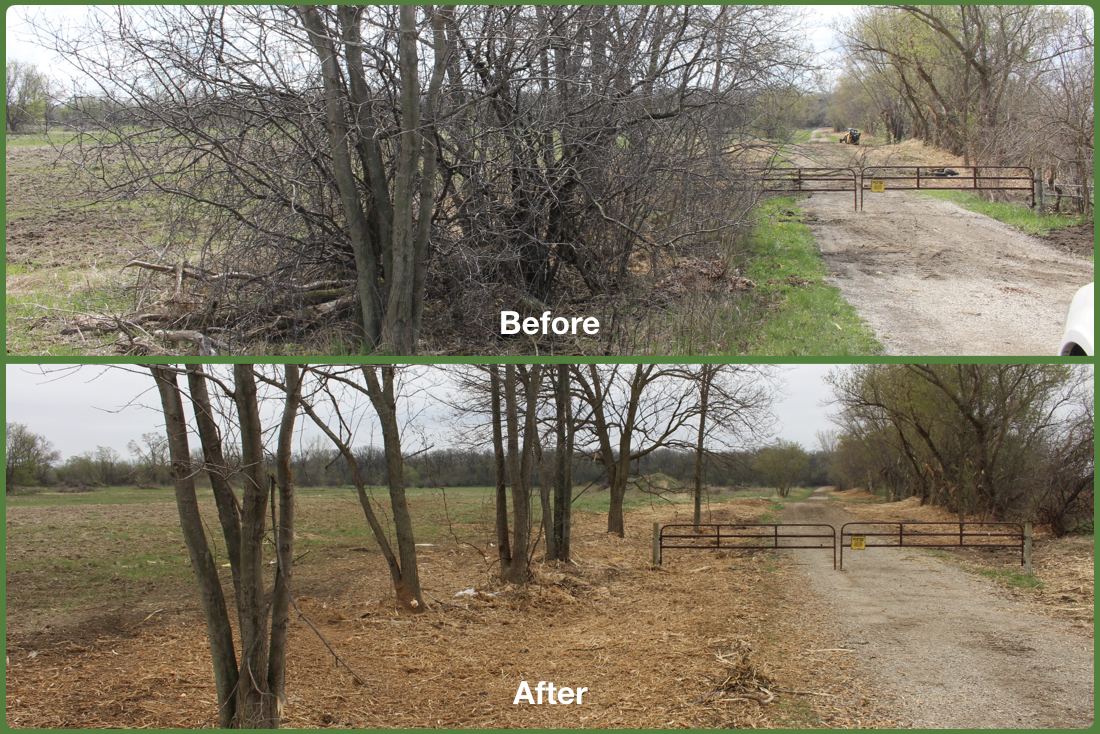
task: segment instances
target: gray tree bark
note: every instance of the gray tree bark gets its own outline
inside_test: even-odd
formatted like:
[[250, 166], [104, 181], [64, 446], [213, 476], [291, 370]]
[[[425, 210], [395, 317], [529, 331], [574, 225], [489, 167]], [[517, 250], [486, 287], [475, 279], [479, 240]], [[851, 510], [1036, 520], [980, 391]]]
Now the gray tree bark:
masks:
[[221, 728], [229, 728], [235, 724], [237, 710], [236, 693], [238, 676], [232, 629], [229, 623], [228, 612], [215, 563], [206, 539], [198, 506], [187, 436], [187, 426], [175, 370], [167, 365], [150, 365], [149, 368], [156, 382], [166, 423], [178, 512], [182, 531], [201, 596], [212, 660], [218, 701], [218, 723]]
[[381, 385], [374, 367], [361, 367], [368, 393], [382, 427], [387, 467], [389, 491], [402, 573], [401, 584], [396, 590], [398, 599], [417, 612], [425, 610], [418, 575], [418, 568], [412, 524], [405, 493], [404, 468], [394, 390], [394, 367], [389, 365], [380, 368], [382, 375]]

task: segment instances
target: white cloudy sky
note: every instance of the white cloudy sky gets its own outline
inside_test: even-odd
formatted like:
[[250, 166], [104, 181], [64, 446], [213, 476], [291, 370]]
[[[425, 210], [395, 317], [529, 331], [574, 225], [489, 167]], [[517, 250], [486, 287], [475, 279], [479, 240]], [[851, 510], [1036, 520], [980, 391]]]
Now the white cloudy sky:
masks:
[[[58, 365], [47, 366], [47, 375], [38, 365], [7, 365], [6, 421], [25, 424], [32, 432], [46, 436], [62, 454], [63, 458], [93, 450], [98, 446], [109, 446], [128, 457], [127, 445], [130, 440], [140, 440], [143, 433], [164, 431], [163, 422], [155, 406], [160, 403], [151, 378], [139, 368], [111, 368], [84, 366], [76, 371], [61, 371]], [[829, 429], [828, 410], [822, 403], [831, 396], [822, 379], [835, 365], [793, 365], [782, 368], [786, 395], [775, 408], [781, 424], [776, 435], [800, 443], [809, 450], [816, 447], [816, 431]], [[418, 418], [436, 448], [449, 444], [447, 410], [429, 405]], [[358, 442], [369, 442], [369, 435], [364, 435]]]

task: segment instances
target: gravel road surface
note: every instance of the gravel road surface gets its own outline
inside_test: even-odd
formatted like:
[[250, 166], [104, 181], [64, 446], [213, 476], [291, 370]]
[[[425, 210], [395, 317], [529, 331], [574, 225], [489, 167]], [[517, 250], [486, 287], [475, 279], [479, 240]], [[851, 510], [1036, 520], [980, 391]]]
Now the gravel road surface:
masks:
[[[898, 717], [919, 728], [1083, 728], [1092, 726], [1094, 707], [1093, 641], [1060, 621], [1029, 612], [1023, 604], [998, 591], [991, 583], [955, 568], [919, 550], [877, 549], [845, 552], [844, 571], [832, 571], [832, 555], [817, 551], [793, 551], [813, 593], [818, 597], [872, 684], [898, 713]], [[782, 515], [784, 523], [830, 523], [839, 531], [843, 522], [856, 521], [819, 492], [806, 501], [789, 504]]]
[[[1057, 356], [1065, 313], [1075, 291], [1095, 278], [1092, 260], [1051, 246], [988, 217], [913, 191], [866, 192], [862, 211], [853, 211], [852, 193], [816, 193], [800, 202], [830, 275], [829, 282], [840, 289], [844, 297], [870, 325], [889, 355], [996, 356]], [[899, 145], [852, 146], [839, 144], [829, 130], [818, 129], [809, 142], [794, 147], [788, 157], [790, 165], [804, 167], [915, 166], [956, 165], [962, 161], [911, 140]]]
[[870, 325], [890, 355], [947, 355], [951, 356], [1058, 355], [1066, 308], [1076, 290], [1093, 279], [1093, 262], [1060, 251], [988, 217], [914, 192], [866, 193], [864, 210], [853, 213], [850, 194], [817, 194], [802, 203], [810, 224], [832, 282]]

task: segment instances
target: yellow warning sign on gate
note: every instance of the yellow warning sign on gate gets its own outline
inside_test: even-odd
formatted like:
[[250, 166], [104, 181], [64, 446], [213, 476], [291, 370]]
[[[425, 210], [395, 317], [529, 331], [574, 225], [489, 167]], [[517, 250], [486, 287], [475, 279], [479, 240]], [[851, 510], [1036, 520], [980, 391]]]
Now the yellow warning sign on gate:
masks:
[[882, 179], [872, 179], [871, 186], [871, 191], [874, 193], [883, 193], [885, 190], [885, 181]]
[[862, 550], [866, 548], [865, 541], [865, 536], [852, 536], [851, 543], [851, 549], [856, 550]]

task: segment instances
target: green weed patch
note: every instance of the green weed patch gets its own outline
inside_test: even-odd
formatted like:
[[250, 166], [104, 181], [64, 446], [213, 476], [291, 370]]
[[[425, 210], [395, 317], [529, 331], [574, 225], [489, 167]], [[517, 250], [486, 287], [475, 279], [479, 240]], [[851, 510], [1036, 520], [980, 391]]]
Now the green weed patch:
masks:
[[1026, 233], [1036, 235], [1047, 235], [1056, 230], [1080, 225], [1093, 220], [1090, 215], [1072, 215], [1057, 213], [1039, 213], [1023, 205], [1003, 202], [990, 202], [973, 193], [961, 191], [940, 191], [932, 192], [924, 191], [925, 195], [954, 203], [968, 210], [976, 212], [1010, 225]]
[[792, 198], [769, 200], [758, 209], [760, 218], [749, 241], [751, 253], [746, 275], [757, 282], [757, 296], [768, 303], [762, 319], [756, 326], [756, 338], [747, 353], [754, 355], [783, 356], [819, 355], [856, 356], [881, 353], [883, 348], [852, 306], [842, 298], [839, 290], [824, 283], [826, 273], [810, 229], [801, 222], [802, 212]]

